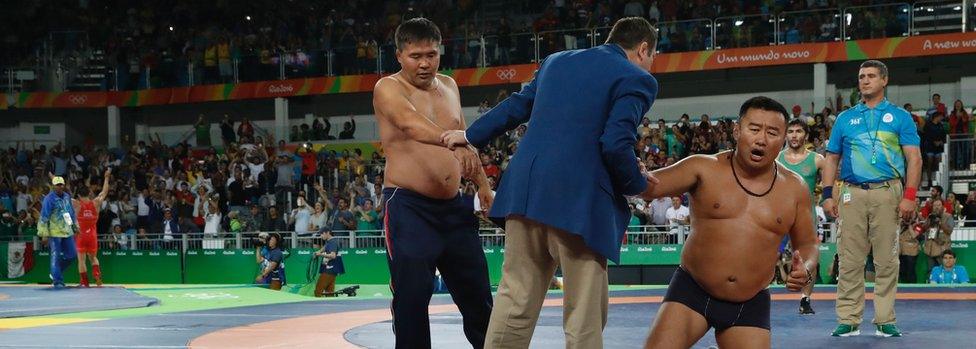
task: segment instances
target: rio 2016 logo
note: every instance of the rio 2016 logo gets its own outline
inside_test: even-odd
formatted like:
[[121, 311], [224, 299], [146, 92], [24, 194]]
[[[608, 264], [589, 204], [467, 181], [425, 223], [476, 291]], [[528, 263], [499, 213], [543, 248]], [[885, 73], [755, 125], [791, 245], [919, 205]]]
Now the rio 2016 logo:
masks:
[[289, 93], [294, 91], [294, 89], [292, 85], [288, 85], [282, 84], [284, 85], [270, 85], [268, 89], [269, 94], [270, 93]]

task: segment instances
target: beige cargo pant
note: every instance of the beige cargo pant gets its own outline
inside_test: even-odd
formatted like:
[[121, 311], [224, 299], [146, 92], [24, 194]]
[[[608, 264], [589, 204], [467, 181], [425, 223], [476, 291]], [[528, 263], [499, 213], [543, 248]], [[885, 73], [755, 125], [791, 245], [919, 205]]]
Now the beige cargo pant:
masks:
[[890, 324], [896, 321], [894, 306], [899, 268], [899, 218], [897, 209], [902, 197], [903, 188], [898, 178], [884, 182], [873, 184], [867, 189], [845, 183], [841, 185], [840, 195], [835, 195], [839, 206], [840, 223], [840, 232], [837, 248], [839, 263], [836, 308], [838, 323], [858, 326], [861, 322], [864, 308], [865, 280], [864, 273], [867, 254], [872, 253], [876, 275], [874, 292], [875, 324]]

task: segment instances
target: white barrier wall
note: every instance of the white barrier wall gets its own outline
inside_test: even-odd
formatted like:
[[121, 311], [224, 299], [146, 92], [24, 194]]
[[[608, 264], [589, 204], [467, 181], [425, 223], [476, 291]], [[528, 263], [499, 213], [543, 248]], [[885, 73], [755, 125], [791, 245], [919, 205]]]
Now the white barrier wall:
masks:
[[32, 141], [38, 146], [43, 144], [49, 148], [65, 139], [66, 128], [64, 123], [32, 123], [20, 122], [17, 126], [9, 128], [0, 128], [0, 144], [4, 149], [16, 146], [17, 141], [21, 141], [25, 147], [30, 148]]

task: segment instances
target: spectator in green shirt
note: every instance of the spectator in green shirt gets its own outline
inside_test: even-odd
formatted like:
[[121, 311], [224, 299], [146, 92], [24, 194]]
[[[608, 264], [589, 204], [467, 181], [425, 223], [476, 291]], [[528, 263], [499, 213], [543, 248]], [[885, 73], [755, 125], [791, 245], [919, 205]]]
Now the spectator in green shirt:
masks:
[[204, 115], [200, 113], [198, 120], [194, 126], [196, 135], [197, 143], [197, 147], [208, 147], [211, 145], [210, 134], [210, 129], [211, 125], [204, 120]]
[[[378, 229], [378, 214], [371, 199], [366, 199], [363, 205], [355, 207], [353, 212], [355, 213], [357, 221], [357, 231], [363, 231], [374, 230]], [[364, 234], [371, 235], [381, 235], [377, 232], [373, 231]]]
[[239, 216], [239, 212], [235, 210], [228, 213], [229, 225], [229, 231], [233, 233], [240, 233], [243, 227], [243, 223]]
[[31, 237], [37, 235], [37, 230], [36, 221], [32, 215], [25, 210], [21, 210], [18, 214], [17, 222], [19, 223], [19, 235], [22, 237]]

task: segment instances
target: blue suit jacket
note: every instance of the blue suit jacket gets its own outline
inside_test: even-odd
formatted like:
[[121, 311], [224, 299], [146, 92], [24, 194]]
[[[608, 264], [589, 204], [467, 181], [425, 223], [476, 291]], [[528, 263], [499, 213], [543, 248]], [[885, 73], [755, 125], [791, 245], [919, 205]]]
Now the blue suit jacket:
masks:
[[551, 55], [542, 63], [533, 80], [519, 92], [512, 95], [473, 123], [465, 133], [471, 145], [481, 148], [488, 144], [491, 139], [528, 121], [528, 128], [505, 172], [490, 213], [491, 218], [503, 218], [516, 215], [581, 236], [589, 248], [615, 262], [619, 262], [620, 243], [631, 216], [625, 196], [640, 194], [648, 184], [639, 169], [634, 149], [637, 137], [637, 125], [652, 105], [657, 93], [657, 82], [652, 75], [628, 61], [622, 48], [613, 43], [583, 50], [565, 51]]
[[[183, 233], [180, 225], [175, 217], [169, 221], [171, 231], [175, 239], [180, 239]], [[154, 224], [153, 231], [150, 233], [159, 234], [163, 234], [165, 231], [165, 226], [166, 222], [163, 218]]]

